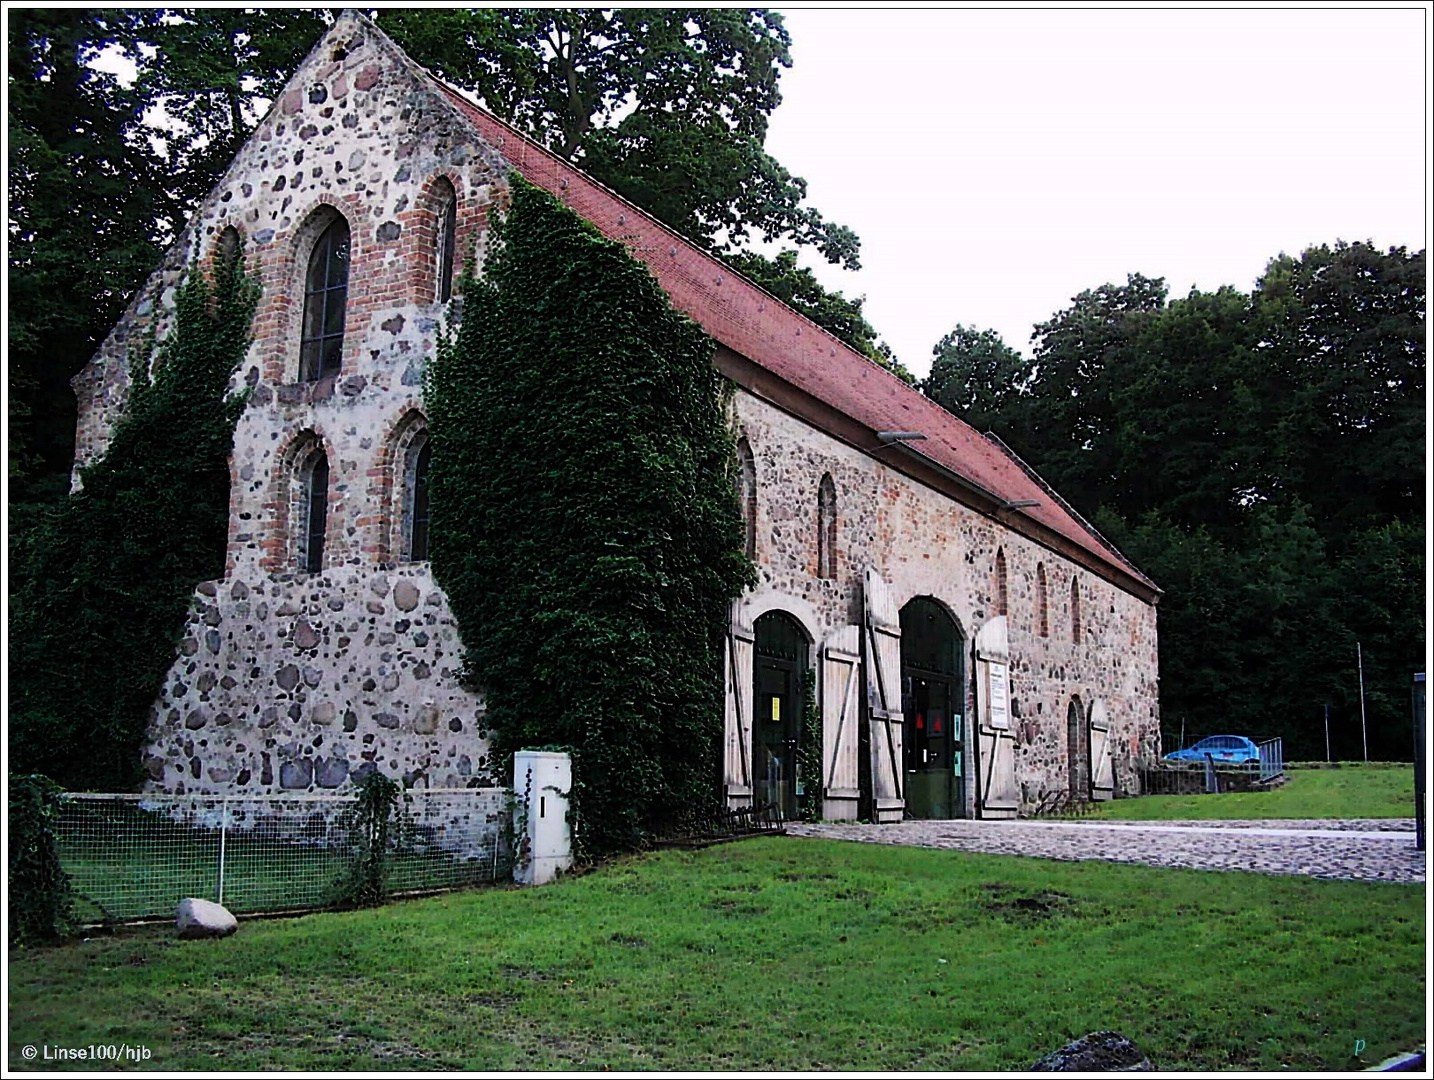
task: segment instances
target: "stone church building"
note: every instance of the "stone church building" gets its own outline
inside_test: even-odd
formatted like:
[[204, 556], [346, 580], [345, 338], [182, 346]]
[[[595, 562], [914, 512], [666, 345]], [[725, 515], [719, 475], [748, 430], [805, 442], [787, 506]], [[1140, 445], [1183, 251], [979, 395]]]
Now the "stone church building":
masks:
[[[486, 755], [483, 699], [460, 685], [458, 629], [428, 564], [427, 437], [421, 383], [464, 254], [482, 255], [489, 215], [505, 205], [510, 169], [544, 188], [644, 261], [669, 295], [716, 342], [715, 365], [736, 387], [740, 497], [760, 584], [733, 605], [727, 651], [725, 795], [731, 805], [773, 802], [790, 815], [800, 788], [819, 784], [826, 818], [1010, 817], [1059, 790], [1083, 799], [1136, 790], [1136, 767], [1159, 757], [1156, 588], [998, 441], [974, 430], [653, 219], [431, 77], [363, 16], [345, 12], [310, 54], [91, 363], [73, 381], [79, 405], [77, 465], [97, 458], [126, 399], [126, 344], [155, 321], [164, 330], [177, 283], [192, 263], [225, 258], [242, 238], [264, 286], [250, 351], [237, 378], [252, 394], [235, 432], [226, 574], [202, 585], [149, 726], [144, 765], [152, 790], [238, 794], [338, 790], [374, 767], [422, 787], [499, 784]], [[796, 772], [804, 682], [814, 676], [824, 724], [822, 775]]]

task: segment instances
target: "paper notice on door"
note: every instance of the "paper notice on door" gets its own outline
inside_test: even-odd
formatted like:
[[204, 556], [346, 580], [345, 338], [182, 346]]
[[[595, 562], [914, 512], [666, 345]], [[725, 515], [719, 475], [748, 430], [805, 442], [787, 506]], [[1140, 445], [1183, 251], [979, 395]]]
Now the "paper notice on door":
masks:
[[988, 725], [994, 729], [1009, 729], [1007, 664], [987, 661], [989, 694], [988, 699], [989, 706]]

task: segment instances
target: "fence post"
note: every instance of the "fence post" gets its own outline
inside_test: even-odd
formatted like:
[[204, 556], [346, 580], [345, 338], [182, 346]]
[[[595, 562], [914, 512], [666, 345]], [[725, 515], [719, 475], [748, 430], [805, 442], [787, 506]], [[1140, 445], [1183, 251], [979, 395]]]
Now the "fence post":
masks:
[[1425, 765], [1426, 753], [1425, 741], [1426, 712], [1425, 672], [1414, 674], [1411, 692], [1415, 746], [1415, 774], [1416, 850], [1426, 850], [1425, 815], [1426, 793]]
[[223, 899], [225, 863], [229, 798], [225, 796], [222, 800], [221, 807], [221, 829], [218, 864], [217, 893], [217, 903], [223, 905]]

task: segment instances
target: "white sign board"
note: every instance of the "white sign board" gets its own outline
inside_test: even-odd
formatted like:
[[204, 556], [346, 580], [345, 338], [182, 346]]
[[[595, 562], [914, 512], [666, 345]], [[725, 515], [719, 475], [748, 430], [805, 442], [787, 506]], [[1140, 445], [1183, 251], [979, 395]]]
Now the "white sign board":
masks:
[[987, 662], [989, 691], [988, 698], [988, 726], [994, 729], [1009, 729], [1008, 680], [1006, 663]]

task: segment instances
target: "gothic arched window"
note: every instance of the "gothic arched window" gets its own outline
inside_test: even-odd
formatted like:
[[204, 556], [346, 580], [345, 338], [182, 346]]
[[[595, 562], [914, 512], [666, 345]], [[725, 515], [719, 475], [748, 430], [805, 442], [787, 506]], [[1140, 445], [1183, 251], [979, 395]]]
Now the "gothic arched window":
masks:
[[1003, 549], [998, 549], [995, 561], [996, 587], [995, 598], [995, 615], [1004, 616], [1008, 614], [1008, 583], [1007, 566]]
[[327, 455], [321, 443], [316, 443], [301, 461], [297, 477], [299, 512], [296, 516], [300, 530], [298, 538], [298, 567], [310, 574], [322, 571], [327, 525], [327, 509], [329, 485], [329, 465]]
[[429, 559], [429, 498], [428, 475], [431, 445], [425, 434], [411, 446], [407, 460], [405, 489], [406, 561], [419, 562]]
[[345, 218], [337, 215], [321, 235], [310, 253], [305, 281], [305, 293], [300, 354], [300, 381], [311, 382], [337, 374], [341, 368], [350, 259], [350, 230]]
[[757, 497], [755, 460], [750, 444], [745, 436], [739, 440], [737, 447], [738, 459], [738, 490], [745, 535], [745, 548], [748, 558], [755, 559], [756, 554], [756, 533]]
[[440, 178], [434, 186], [434, 197], [436, 204], [435, 259], [436, 287], [436, 300], [442, 304], [451, 298], [454, 274], [456, 239], [457, 198], [452, 183], [445, 178]]
[[1072, 643], [1081, 644], [1082, 632], [1079, 585], [1078, 580], [1073, 577], [1071, 583], [1071, 609]]
[[1043, 564], [1038, 564], [1037, 571], [1036, 594], [1036, 601], [1038, 624], [1038, 633], [1040, 637], [1049, 637], [1049, 629], [1048, 600], [1046, 573]]
[[819, 485], [818, 500], [817, 575], [822, 578], [836, 578], [837, 516], [834, 484], [829, 474], [824, 474]]

